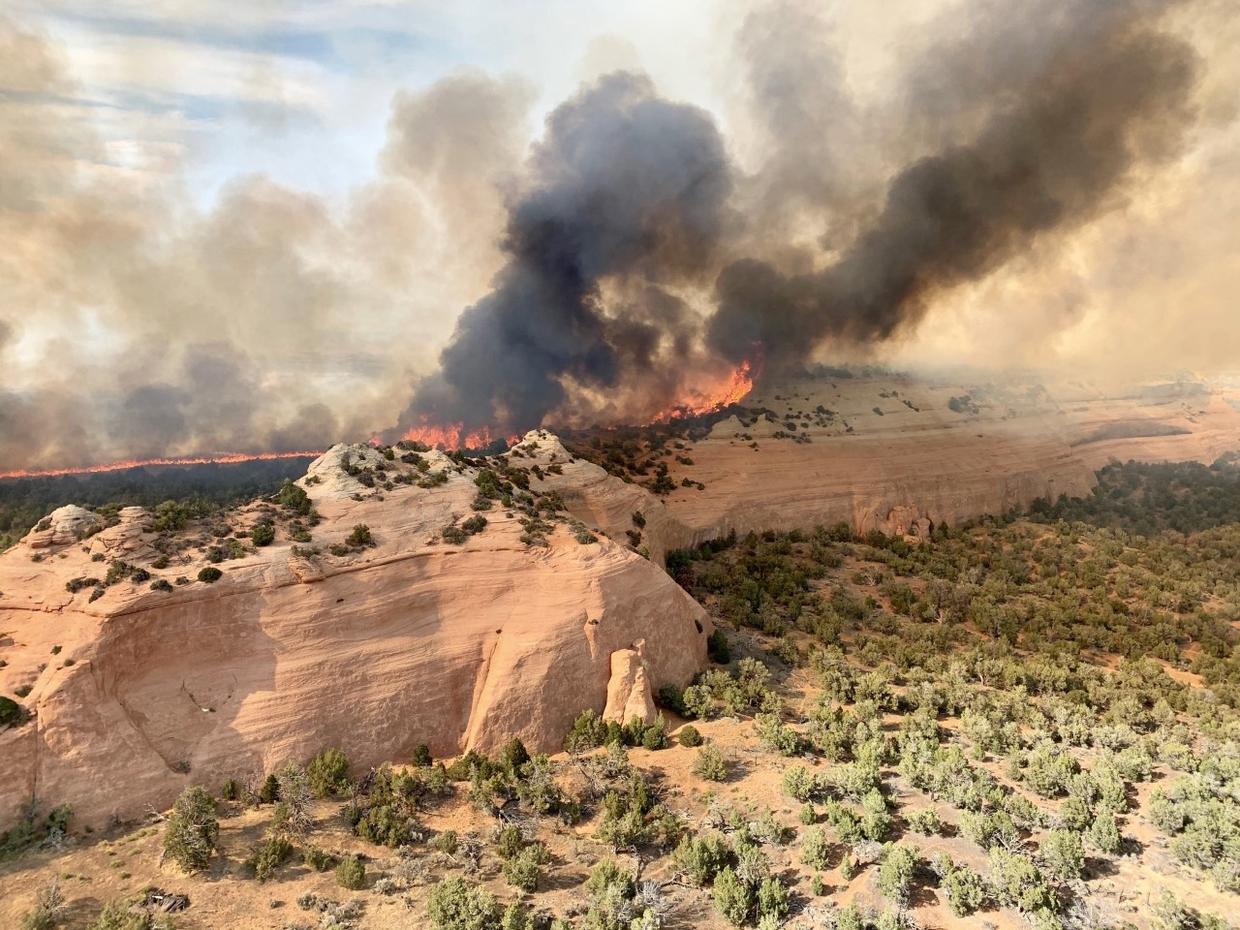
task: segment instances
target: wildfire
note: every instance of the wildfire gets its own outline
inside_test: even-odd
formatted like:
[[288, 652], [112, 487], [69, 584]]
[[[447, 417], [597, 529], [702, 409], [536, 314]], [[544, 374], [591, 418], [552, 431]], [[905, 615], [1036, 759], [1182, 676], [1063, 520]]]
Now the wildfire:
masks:
[[181, 457], [142, 459], [127, 460], [94, 465], [44, 469], [0, 471], [0, 479], [81, 475], [111, 472], [147, 466], [178, 466], [208, 464], [232, 464], [253, 461], [264, 461], [319, 456], [323, 451], [301, 451], [252, 453], [234, 453], [230, 452]]
[[705, 414], [709, 413], [740, 401], [752, 390], [754, 382], [753, 367], [749, 361], [744, 361], [724, 379], [705, 389], [691, 388], [688, 396], [680, 399], [655, 416], [651, 422], [658, 423], [665, 423], [675, 419]]
[[493, 443], [493, 435], [486, 426], [473, 431], [466, 431], [462, 423], [441, 425], [425, 422], [420, 425], [412, 427], [402, 436], [404, 440], [420, 442], [434, 448], [449, 450], [466, 449], [481, 449]]

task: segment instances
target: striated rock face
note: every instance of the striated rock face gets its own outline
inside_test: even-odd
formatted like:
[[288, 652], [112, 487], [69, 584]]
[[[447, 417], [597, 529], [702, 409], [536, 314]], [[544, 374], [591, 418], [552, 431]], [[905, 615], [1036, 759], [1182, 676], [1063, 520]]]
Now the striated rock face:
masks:
[[64, 546], [84, 538], [102, 527], [104, 521], [98, 514], [76, 505], [68, 505], [56, 509], [37, 525], [25, 538], [26, 545], [32, 549], [43, 549], [55, 546]]
[[1052, 393], [1039, 386], [973, 388], [891, 377], [880, 379], [805, 379], [758, 392], [744, 403], [772, 411], [749, 425], [732, 418], [717, 423], [708, 437], [687, 445], [692, 467], [666, 459], [674, 485], [684, 477], [706, 484], [706, 491], [677, 486], [651, 523], [662, 549], [699, 543], [735, 531], [803, 528], [844, 522], [861, 533], [872, 530], [923, 537], [938, 523], [952, 524], [1029, 505], [1036, 497], [1085, 496], [1095, 486], [1094, 472], [1111, 460], [1211, 462], [1227, 451], [1240, 450], [1240, 403], [1214, 387], [1187, 392], [1156, 388], [1110, 394], [1094, 389], [1063, 387]]
[[[704, 662], [709, 623], [704, 611], [654, 564], [604, 536], [583, 545], [567, 523], [552, 523], [545, 546], [522, 543], [521, 515], [495, 503], [484, 531], [452, 545], [438, 537], [443, 526], [474, 514], [475, 473], [434, 452], [422, 455], [427, 470], [385, 460], [386, 475], [421, 480], [442, 470], [444, 483], [368, 487], [344, 468], [377, 464], [373, 449], [338, 446], [311, 465], [304, 484], [323, 520], [311, 530], [317, 554], [291, 541], [289, 513], [259, 502], [189, 534], [156, 533], [147, 512], [129, 507], [115, 524], [79, 540], [77, 532], [36, 531], [0, 558], [0, 694], [31, 688], [22, 702], [33, 714], [26, 724], [0, 733], [0, 824], [9, 823], [32, 797], [73, 806], [79, 824], [96, 824], [167, 805], [187, 783], [218, 783], [306, 759], [326, 746], [340, 746], [358, 766], [405, 759], [424, 741], [438, 757], [494, 748], [517, 735], [533, 750], [554, 750], [583, 708], [603, 712], [624, 653], [637, 657], [625, 706], [663, 683], [686, 684]], [[276, 519], [276, 542], [217, 563], [224, 575], [213, 584], [195, 581], [209, 547], [228, 543], [214, 532], [244, 531], [261, 519]], [[117, 559], [151, 573], [98, 588], [65, 589], [73, 579], [103, 580]], [[368, 525], [376, 545], [332, 555], [358, 523]], [[81, 513], [54, 518], [54, 527], [84, 525]], [[172, 590], [151, 590], [162, 579]], [[555, 442], [536, 435], [531, 445]]]

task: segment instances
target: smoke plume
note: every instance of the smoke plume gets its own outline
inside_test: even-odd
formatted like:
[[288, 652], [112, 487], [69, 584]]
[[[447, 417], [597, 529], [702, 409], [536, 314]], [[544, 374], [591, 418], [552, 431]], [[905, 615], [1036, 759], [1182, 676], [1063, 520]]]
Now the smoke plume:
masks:
[[[730, 97], [710, 110], [665, 98], [638, 67], [639, 45], [624, 44], [626, 70], [603, 75], [551, 110], [531, 145], [533, 88], [522, 79], [462, 71], [394, 97], [372, 176], [332, 199], [256, 174], [236, 177], [204, 204], [193, 189], [190, 152], [173, 142], [131, 152], [99, 127], [111, 112], [75, 81], [66, 49], [31, 27], [0, 19], [0, 470], [216, 451], [277, 451], [323, 447], [337, 439], [416, 434], [431, 427], [496, 439], [537, 426], [648, 421], [708, 383], [734, 385], [742, 361], [770, 372], [839, 353], [898, 356], [912, 345], [978, 355], [988, 344], [979, 329], [1019, 335], [1020, 351], [1070, 360], [1073, 339], [1093, 361], [1112, 340], [1149, 371], [1175, 346], [1175, 366], [1233, 364], [1240, 317], [1231, 304], [1240, 253], [1234, 50], [1240, 27], [1215, 0], [891, 1], [891, 9], [775, 0], [746, 6], [722, 53]], [[998, 365], [1019, 351], [1002, 345]]]
[[1158, 7], [1154, 3], [1105, 4], [1058, 5], [1078, 15], [1056, 25], [1055, 43], [1032, 68], [1027, 56], [1014, 56], [1020, 75], [1006, 83], [998, 55], [991, 49], [998, 80], [988, 112], [974, 139], [917, 159], [894, 175], [880, 209], [834, 263], [815, 273], [787, 276], [762, 261], [741, 259], [724, 268], [717, 283], [718, 309], [707, 328], [710, 346], [738, 361], [760, 351], [769, 362], [800, 361], [827, 337], [855, 343], [886, 339], [920, 321], [936, 293], [990, 273], [1044, 237], [1065, 234], [1116, 205], [1124, 184], [1139, 177], [1140, 169], [1174, 155], [1192, 119], [1191, 93], [1197, 72], [1197, 58], [1188, 44], [1157, 31], [1136, 14]]
[[[463, 313], [437, 372], [421, 382], [400, 426], [416, 428], [425, 423], [462, 425], [467, 432], [495, 426], [502, 435], [532, 427], [565, 402], [569, 382], [596, 389], [612, 388], [623, 380], [641, 379], [652, 367], [677, 363], [689, 346], [674, 332], [682, 317], [673, 298], [660, 288], [708, 268], [721, 236], [731, 177], [723, 143], [710, 117], [699, 109], [658, 99], [648, 78], [622, 72], [604, 78], [550, 114], [545, 138], [532, 157], [527, 187], [511, 205], [504, 246], [509, 258], [489, 295]], [[662, 313], [639, 313], [624, 305], [609, 314], [603, 304], [602, 283], [610, 278], [639, 279], [650, 289], [645, 299]]]

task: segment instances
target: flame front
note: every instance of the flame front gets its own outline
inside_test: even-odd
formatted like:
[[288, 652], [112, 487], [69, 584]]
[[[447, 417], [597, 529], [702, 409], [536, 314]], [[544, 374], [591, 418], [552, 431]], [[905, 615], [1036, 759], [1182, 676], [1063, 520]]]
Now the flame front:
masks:
[[322, 450], [305, 450], [286, 452], [238, 453], [229, 452], [192, 456], [126, 460], [94, 465], [43, 469], [0, 471], [0, 479], [5, 479], [97, 474], [148, 466], [179, 466], [209, 464], [233, 464], [252, 461], [265, 461], [317, 456], [322, 454]]
[[401, 439], [419, 442], [431, 447], [446, 450], [471, 449], [481, 449], [491, 444], [494, 440], [490, 429], [483, 427], [468, 432], [461, 423], [441, 425], [424, 422], [417, 426], [410, 427]]
[[674, 419], [707, 414], [738, 402], [751, 392], [754, 382], [753, 365], [748, 360], [744, 361], [725, 378], [707, 389], [692, 388], [687, 397], [679, 399], [652, 418], [652, 423], [665, 423]]
[[[231, 464], [319, 456], [323, 450], [303, 450], [283, 452], [241, 453], [237, 452], [210, 453], [192, 456], [124, 460], [94, 465], [41, 469], [0, 471], [0, 480], [25, 478], [96, 474], [149, 466], [182, 466], [208, 464]], [[752, 390], [754, 381], [753, 365], [745, 360], [724, 378], [708, 388], [695, 388], [652, 418], [649, 423], [665, 423], [675, 419], [706, 414], [740, 401]], [[439, 425], [426, 421], [408, 429], [401, 438], [444, 450], [481, 449], [490, 445], [496, 437], [487, 426], [467, 431], [462, 423]], [[510, 446], [520, 441], [520, 437], [516, 435], [507, 438]], [[379, 443], [376, 435], [370, 439], [371, 444]]]

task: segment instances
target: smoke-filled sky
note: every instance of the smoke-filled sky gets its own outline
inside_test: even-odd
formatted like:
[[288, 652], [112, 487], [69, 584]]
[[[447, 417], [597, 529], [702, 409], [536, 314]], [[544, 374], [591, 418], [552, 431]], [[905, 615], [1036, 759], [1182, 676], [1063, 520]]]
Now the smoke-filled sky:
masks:
[[201, 452], [303, 449], [440, 422], [513, 433], [538, 424], [642, 419], [747, 359], [774, 371], [817, 359], [1034, 368], [1053, 376], [1147, 378], [1187, 369], [1207, 374], [1240, 369], [1240, 240], [1239, 21], [1229, 0], [893, 0], [886, 2], [480, 2], [15, 0], [0, 15], [0, 470]]

